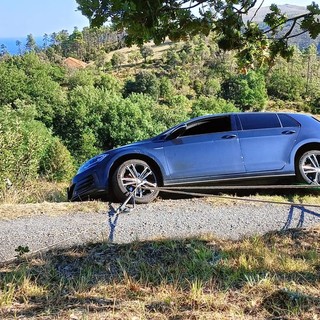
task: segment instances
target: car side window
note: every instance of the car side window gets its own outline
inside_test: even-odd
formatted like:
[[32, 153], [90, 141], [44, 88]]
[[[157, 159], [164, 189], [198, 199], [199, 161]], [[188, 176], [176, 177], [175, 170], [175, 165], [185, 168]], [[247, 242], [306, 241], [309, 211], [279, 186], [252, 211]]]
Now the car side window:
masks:
[[278, 115], [283, 127], [299, 127], [300, 125], [297, 121], [288, 115], [284, 114], [278, 114]]
[[189, 124], [188, 128], [187, 129], [182, 136], [188, 136], [215, 133], [229, 131], [231, 130], [231, 121], [230, 116], [222, 116], [224, 117], [219, 117], [203, 120], [198, 121], [194, 123]]
[[239, 114], [239, 116], [242, 126], [243, 130], [262, 129], [273, 128], [277, 128], [281, 127], [281, 125], [278, 117], [276, 114], [268, 113], [261, 113], [253, 114], [255, 113], [251, 113], [247, 114]]

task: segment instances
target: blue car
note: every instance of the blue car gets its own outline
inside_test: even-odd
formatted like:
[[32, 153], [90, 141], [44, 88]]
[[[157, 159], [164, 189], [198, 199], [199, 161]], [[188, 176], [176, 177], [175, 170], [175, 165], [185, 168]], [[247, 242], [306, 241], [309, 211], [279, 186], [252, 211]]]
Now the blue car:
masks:
[[147, 203], [155, 199], [158, 193], [157, 187], [196, 185], [221, 182], [226, 183], [236, 180], [241, 181], [251, 179], [253, 183], [269, 178], [295, 177], [298, 181], [310, 184], [320, 184], [320, 122], [312, 116], [295, 113], [286, 113], [248, 112], [242, 113], [218, 114], [199, 117], [180, 124], [152, 138], [107, 151], [89, 160], [80, 167], [68, 190], [68, 197], [71, 201], [103, 196], [111, 192], [120, 201], [125, 200], [131, 192], [135, 190], [134, 194], [136, 203]]

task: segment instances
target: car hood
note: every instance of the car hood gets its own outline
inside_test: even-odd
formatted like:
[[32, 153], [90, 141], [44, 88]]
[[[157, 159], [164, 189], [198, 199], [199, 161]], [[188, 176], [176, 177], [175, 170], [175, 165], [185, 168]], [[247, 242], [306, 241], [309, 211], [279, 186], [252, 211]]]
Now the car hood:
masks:
[[150, 143], [156, 140], [156, 138], [154, 137], [152, 138], [147, 139], [132, 143], [122, 146], [121, 146], [117, 148], [111, 149], [104, 152], [105, 153], [111, 154], [116, 153], [123, 150], [130, 149], [134, 149], [135, 147], [139, 147]]

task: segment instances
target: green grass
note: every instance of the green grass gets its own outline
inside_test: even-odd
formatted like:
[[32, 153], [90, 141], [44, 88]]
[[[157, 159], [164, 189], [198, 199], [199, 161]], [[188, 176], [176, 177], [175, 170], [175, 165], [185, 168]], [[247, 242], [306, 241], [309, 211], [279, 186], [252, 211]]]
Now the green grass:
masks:
[[317, 319], [320, 314], [320, 226], [310, 230], [300, 229], [269, 233], [263, 236], [255, 236], [236, 241], [228, 241], [211, 238], [156, 241], [125, 244], [98, 243], [85, 246], [53, 251], [34, 257], [23, 257], [14, 263], [3, 265], [0, 269], [0, 318], [7, 318], [80, 319], [267, 319]]

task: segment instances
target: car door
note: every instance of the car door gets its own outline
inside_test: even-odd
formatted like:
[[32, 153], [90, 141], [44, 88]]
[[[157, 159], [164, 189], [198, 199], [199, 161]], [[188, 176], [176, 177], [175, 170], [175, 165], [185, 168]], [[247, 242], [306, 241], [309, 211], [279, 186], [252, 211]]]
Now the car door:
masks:
[[[244, 161], [245, 168], [248, 173], [252, 172], [275, 171], [280, 170], [288, 163], [291, 151], [300, 129], [299, 124], [293, 119], [286, 115], [278, 115], [275, 113], [244, 113], [238, 115], [243, 130], [239, 132], [240, 143]], [[278, 118], [282, 116], [282, 121]]]
[[171, 180], [177, 179], [186, 180], [208, 180], [213, 176], [246, 172], [243, 164], [238, 135], [232, 120], [232, 116], [228, 115], [226, 116], [220, 116], [199, 120], [189, 124], [184, 134], [176, 138], [165, 141], [164, 146], [164, 152]]

